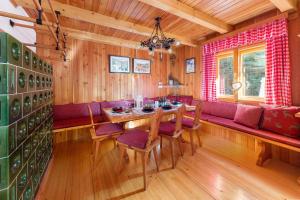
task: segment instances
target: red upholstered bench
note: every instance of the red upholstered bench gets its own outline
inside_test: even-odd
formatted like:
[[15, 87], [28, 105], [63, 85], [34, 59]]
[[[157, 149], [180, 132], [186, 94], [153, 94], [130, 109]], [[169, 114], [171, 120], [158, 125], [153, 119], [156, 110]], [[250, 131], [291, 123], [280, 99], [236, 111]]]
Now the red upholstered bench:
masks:
[[[248, 134], [250, 137], [254, 137], [259, 143], [261, 150], [257, 161], [257, 165], [262, 166], [266, 160], [272, 157], [271, 144], [299, 152], [300, 152], [300, 118], [295, 117], [300, 111], [300, 107], [278, 107], [264, 106], [262, 107], [258, 106], [240, 105], [234, 103], [220, 102], [208, 102], [204, 101], [202, 104], [202, 114], [201, 119], [202, 123], [210, 125], [222, 127], [226, 129], [236, 130], [242, 133]], [[186, 117], [193, 118], [193, 112], [187, 112]]]
[[[58, 132], [68, 130], [83, 128], [90, 127], [91, 125], [91, 121], [88, 110], [87, 103], [82, 103], [80, 104], [75, 104], [55, 105], [54, 108], [54, 132]], [[100, 123], [105, 121], [105, 119], [101, 112], [100, 103], [98, 102], [91, 102], [91, 107], [93, 111], [93, 113], [96, 113], [94, 117], [95, 121], [95, 123]]]

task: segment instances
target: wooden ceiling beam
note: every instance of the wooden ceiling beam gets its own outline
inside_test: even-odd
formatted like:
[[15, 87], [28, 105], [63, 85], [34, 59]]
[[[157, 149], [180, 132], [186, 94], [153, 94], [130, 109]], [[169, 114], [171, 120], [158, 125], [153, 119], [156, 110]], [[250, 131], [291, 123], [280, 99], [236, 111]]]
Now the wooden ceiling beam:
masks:
[[229, 32], [232, 28], [230, 25], [218, 19], [199, 10], [197, 10], [177, 0], [138, 0], [141, 2], [157, 8], [165, 11], [196, 24], [200, 25], [209, 29], [212, 30], [216, 31], [220, 33], [224, 33]]
[[294, 10], [297, 10], [297, 4], [298, 0], [269, 0], [282, 12]]
[[[135, 41], [131, 41], [115, 37], [98, 34], [79, 30], [66, 27], [62, 27], [67, 35], [68, 38], [71, 38], [81, 40], [89, 41], [107, 44], [112, 45], [125, 47], [137, 49], [140, 48], [140, 43]], [[37, 31], [45, 31], [47, 30], [45, 26], [36, 26]]]
[[[88, 10], [73, 6], [61, 3], [57, 1], [51, 1], [52, 5], [55, 10], [60, 11], [61, 15], [69, 18], [86, 22], [103, 26], [120, 30], [146, 36], [150, 36], [153, 30], [153, 29], [148, 27], [133, 23], [123, 20], [119, 20], [113, 17], [108, 16]], [[190, 39], [186, 37], [181, 36], [168, 33], [164, 33], [169, 37], [175, 38], [175, 39], [180, 41], [182, 44], [195, 47], [197, 44]], [[23, 7], [34, 9], [34, 5], [31, 0], [14, 0], [17, 4]], [[51, 12], [51, 9], [48, 4], [43, 4], [43, 9], [47, 12]]]

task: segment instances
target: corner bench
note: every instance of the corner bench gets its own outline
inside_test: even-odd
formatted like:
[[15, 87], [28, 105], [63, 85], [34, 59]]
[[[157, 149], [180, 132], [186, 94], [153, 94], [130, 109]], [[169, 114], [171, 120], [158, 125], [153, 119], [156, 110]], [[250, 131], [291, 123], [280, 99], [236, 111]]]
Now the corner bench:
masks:
[[[256, 163], [259, 166], [263, 166], [266, 160], [272, 158], [272, 145], [274, 145], [300, 153], [300, 138], [294, 138], [283, 135], [273, 132], [269, 130], [264, 130], [263, 128], [257, 129], [252, 128], [242, 125], [238, 123], [234, 122], [234, 115], [236, 111], [236, 106], [234, 103], [214, 102], [212, 107], [216, 108], [209, 111], [207, 108], [203, 108], [204, 113], [203, 111], [200, 119], [201, 123], [209, 126], [210, 127], [214, 127], [236, 132], [240, 134], [247, 134], [247, 136], [254, 138], [256, 145], [258, 153]], [[194, 118], [194, 112], [187, 112], [186, 117], [190, 118]], [[300, 111], [293, 116], [299, 119], [298, 127], [300, 124]], [[263, 120], [264, 115], [263, 113], [260, 120]], [[300, 176], [297, 181], [300, 185]], [[209, 104], [203, 102], [204, 106]], [[211, 112], [208, 114], [204, 112], [206, 112]]]

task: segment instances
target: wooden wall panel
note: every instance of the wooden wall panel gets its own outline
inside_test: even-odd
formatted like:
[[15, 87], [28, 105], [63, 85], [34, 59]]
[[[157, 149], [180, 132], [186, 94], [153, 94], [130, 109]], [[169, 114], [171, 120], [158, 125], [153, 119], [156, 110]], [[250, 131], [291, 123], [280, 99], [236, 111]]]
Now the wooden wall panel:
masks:
[[[190, 47], [184, 46], [176, 49], [176, 61], [175, 66], [176, 67], [172, 68], [171, 73], [178, 81], [184, 85], [185, 86], [179, 89], [179, 94], [186, 95], [193, 95], [194, 97], [199, 99], [201, 95], [201, 91], [202, 69], [202, 64], [201, 47]], [[195, 73], [186, 74], [185, 64], [185, 60], [194, 57], [195, 57], [196, 66], [196, 70]]]
[[[151, 59], [147, 51], [130, 49], [128, 48], [109, 45], [91, 42], [71, 39], [68, 43], [70, 62], [62, 62], [58, 55], [55, 51], [42, 49], [38, 49], [38, 54], [50, 62], [54, 64], [54, 84], [55, 104], [77, 103], [108, 100], [129, 99], [141, 95], [149, 97], [168, 95], [168, 89], [158, 89], [158, 82], [161, 81], [165, 84], [170, 72], [170, 63], [169, 54], [164, 53], [161, 61], [159, 53], [155, 53], [151, 63], [151, 74], [131, 74], [109, 73], [109, 55], [127, 56], [133, 58], [138, 58]], [[37, 35], [37, 42], [49, 45], [52, 43], [52, 38], [42, 32]]]

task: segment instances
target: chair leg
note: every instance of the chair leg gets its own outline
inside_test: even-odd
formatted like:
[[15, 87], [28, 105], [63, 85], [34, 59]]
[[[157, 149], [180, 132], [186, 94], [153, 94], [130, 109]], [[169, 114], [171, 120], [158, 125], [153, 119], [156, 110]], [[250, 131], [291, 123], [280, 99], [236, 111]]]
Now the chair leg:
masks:
[[100, 144], [101, 142], [100, 141], [96, 141], [95, 144], [95, 149], [94, 162], [96, 162], [97, 157], [98, 159], [98, 154], [99, 154], [101, 149], [99, 148], [101, 148]]
[[163, 141], [162, 140], [162, 136], [160, 136], [160, 149], [162, 149]]
[[174, 151], [174, 146], [173, 148], [174, 144], [173, 146], [173, 140], [169, 139], [171, 140], [169, 140], [170, 146], [171, 155], [172, 165], [173, 170], [175, 167]]
[[146, 165], [148, 157], [149, 152], [148, 154], [148, 152], [143, 153], [145, 152], [141, 153], [141, 157], [143, 169], [143, 176], [144, 188], [143, 188], [145, 192], [147, 185], [146, 170]]
[[194, 155], [194, 148], [193, 135], [193, 131], [189, 131], [190, 139], [191, 147], [192, 155]]
[[116, 148], [117, 144], [116, 142], [116, 138], [113, 139], [114, 144], [114, 148]]
[[94, 139], [92, 142], [91, 153], [92, 157], [94, 155], [95, 143]]
[[153, 149], [154, 157], [156, 165], [157, 171], [158, 173], [159, 171], [159, 167], [158, 158], [157, 149], [156, 145]]
[[196, 133], [198, 139], [199, 147], [202, 147], [202, 141], [201, 143], [200, 133], [199, 132], [201, 131], [197, 130]]
[[137, 153], [138, 152], [134, 151], [134, 157], [135, 161], [137, 158]]
[[177, 140], [180, 152], [180, 153], [183, 158], [183, 151], [181, 143], [181, 137], [179, 137], [175, 140]]
[[120, 154], [118, 167], [117, 171], [120, 173], [122, 169], [123, 161], [125, 154], [125, 150], [127, 149], [123, 148], [125, 147], [119, 146], [120, 150]]

